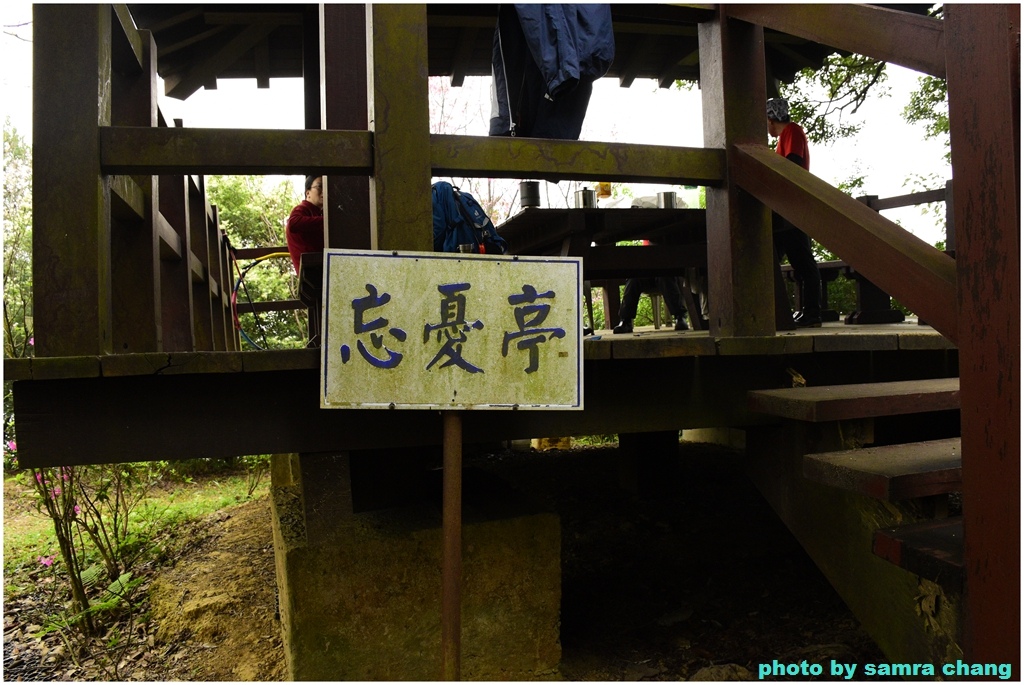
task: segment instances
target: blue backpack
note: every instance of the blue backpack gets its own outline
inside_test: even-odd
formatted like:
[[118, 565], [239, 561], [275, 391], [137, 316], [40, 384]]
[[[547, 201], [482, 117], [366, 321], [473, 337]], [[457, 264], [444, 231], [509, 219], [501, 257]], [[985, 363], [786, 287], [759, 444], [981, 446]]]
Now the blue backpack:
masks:
[[448, 182], [438, 181], [432, 187], [433, 219], [433, 245], [435, 251], [452, 252], [459, 252], [459, 245], [475, 245], [473, 252], [487, 254], [505, 254], [508, 248], [507, 241], [499, 235], [489, 217], [472, 195], [461, 191]]

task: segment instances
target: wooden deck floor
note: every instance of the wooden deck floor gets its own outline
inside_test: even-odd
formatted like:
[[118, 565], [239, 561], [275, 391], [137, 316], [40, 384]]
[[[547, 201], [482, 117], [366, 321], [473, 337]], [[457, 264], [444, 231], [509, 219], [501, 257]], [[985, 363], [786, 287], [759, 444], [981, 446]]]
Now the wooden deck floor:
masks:
[[[439, 444], [441, 433], [438, 411], [377, 412], [319, 408], [320, 349], [274, 351], [163, 353], [5, 360], [5, 379], [14, 381], [14, 404], [18, 422], [19, 455], [26, 466], [225, 456], [289, 452], [314, 452]], [[767, 420], [747, 410], [747, 391], [792, 386], [791, 370], [805, 375], [809, 386], [956, 376], [958, 351], [933, 329], [913, 323], [853, 326], [834, 323], [821, 328], [788, 332], [771, 337], [714, 338], [706, 332], [641, 329], [627, 336], [600, 331], [584, 340], [584, 411], [465, 411], [463, 424], [467, 443], [554, 436], [607, 434], [753, 425]]]

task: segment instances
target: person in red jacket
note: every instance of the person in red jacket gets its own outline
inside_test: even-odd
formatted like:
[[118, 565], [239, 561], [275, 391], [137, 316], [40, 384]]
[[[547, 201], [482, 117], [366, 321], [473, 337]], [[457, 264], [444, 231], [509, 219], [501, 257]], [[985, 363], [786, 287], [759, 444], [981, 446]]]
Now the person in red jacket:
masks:
[[[778, 257], [787, 256], [801, 288], [801, 310], [794, 314], [794, 323], [799, 327], [820, 327], [822, 322], [821, 315], [821, 281], [809, 236], [777, 214], [773, 213], [773, 241]], [[790, 120], [788, 101], [780, 97], [767, 100], [768, 133], [777, 139], [776, 152], [809, 171], [809, 148], [804, 129]]]
[[305, 180], [305, 199], [291, 211], [286, 224], [286, 235], [287, 245], [296, 273], [299, 272], [301, 254], [309, 252], [322, 252], [325, 246], [322, 185], [323, 181], [321, 176], [307, 176]]

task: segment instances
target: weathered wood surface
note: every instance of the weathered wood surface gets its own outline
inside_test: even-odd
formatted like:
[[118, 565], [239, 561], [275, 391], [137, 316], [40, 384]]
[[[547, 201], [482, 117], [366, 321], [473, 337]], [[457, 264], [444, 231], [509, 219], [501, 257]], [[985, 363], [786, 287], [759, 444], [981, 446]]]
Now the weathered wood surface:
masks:
[[726, 6], [729, 16], [837, 48], [869, 56], [941, 78], [945, 76], [944, 29], [942, 20], [911, 14], [897, 10], [849, 4], [731, 4]]
[[33, 90], [33, 148], [32, 175], [36, 198], [32, 208], [34, 337], [36, 354], [50, 356], [108, 353], [113, 352], [113, 328], [111, 266], [110, 184], [100, 166], [97, 128], [111, 124], [111, 90], [112, 12], [111, 5], [37, 5], [34, 9], [33, 82], [47, 85]]
[[780, 417], [812, 422], [819, 422], [957, 409], [960, 405], [960, 378], [940, 378], [924, 380], [828, 386], [806, 387], [751, 391], [748, 395], [748, 408], [752, 411]]
[[948, 590], [956, 592], [963, 592], [964, 566], [964, 522], [961, 516], [877, 530], [873, 538], [873, 553], [879, 557], [915, 574], [938, 583]]
[[371, 39], [368, 87], [369, 92], [370, 126], [373, 131], [373, 170], [369, 188], [370, 202], [370, 240], [372, 249], [395, 249], [427, 251], [432, 249], [431, 167], [430, 162], [426, 6], [418, 4], [373, 4], [367, 6], [369, 35]]
[[962, 488], [960, 438], [952, 438], [916, 443], [891, 445], [823, 453], [809, 454], [804, 457], [804, 475], [817, 482], [889, 501], [956, 492]]
[[978, 662], [1011, 662], [1015, 673], [1020, 674], [1021, 616], [1020, 579], [1020, 435], [1020, 270], [1020, 64], [1020, 4], [947, 5], [945, 17], [953, 191], [963, 398], [962, 419], [966, 587], [966, 656]]
[[622, 182], [635, 182], [707, 185], [721, 183], [725, 173], [725, 155], [723, 150], [602, 142], [433, 134], [430, 138], [431, 167], [436, 176], [481, 176], [497, 178], [598, 181], [614, 178]]
[[369, 175], [373, 168], [373, 153], [372, 134], [367, 131], [288, 130], [118, 127], [100, 126], [98, 160], [105, 172], [115, 174], [305, 174], [311, 169], [318, 169], [323, 173], [345, 175]]
[[708, 270], [709, 321], [711, 334], [726, 336], [760, 336], [773, 334], [777, 328], [774, 287], [775, 265], [768, 211], [759, 200], [741, 191], [737, 177], [731, 170], [734, 165], [732, 150], [736, 144], [757, 144], [764, 147], [766, 128], [764, 95], [766, 79], [763, 28], [729, 18], [720, 6], [716, 20], [698, 25], [704, 146], [728, 152], [728, 169], [722, 185], [706, 188], [708, 262], [714, 266]]

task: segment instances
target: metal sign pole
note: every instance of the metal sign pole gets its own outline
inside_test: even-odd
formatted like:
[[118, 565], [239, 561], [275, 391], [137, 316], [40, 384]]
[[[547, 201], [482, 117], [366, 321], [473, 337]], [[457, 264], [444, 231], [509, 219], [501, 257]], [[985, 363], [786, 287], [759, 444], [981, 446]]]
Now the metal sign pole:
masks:
[[461, 680], [461, 598], [462, 576], [462, 419], [460, 411], [441, 411], [443, 422], [443, 509], [442, 532], [443, 539], [442, 562], [442, 680]]

